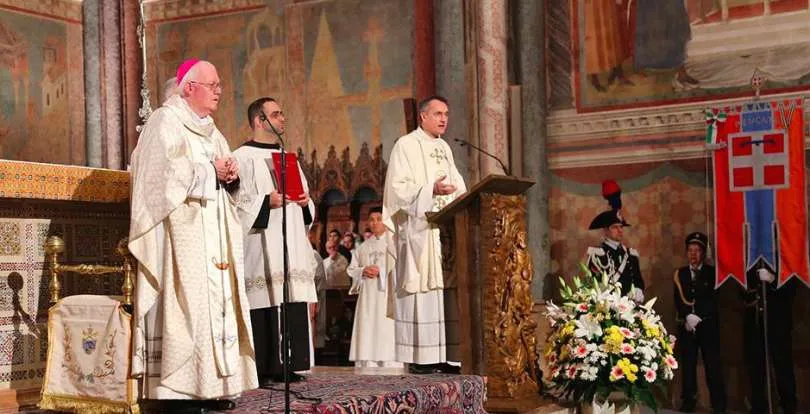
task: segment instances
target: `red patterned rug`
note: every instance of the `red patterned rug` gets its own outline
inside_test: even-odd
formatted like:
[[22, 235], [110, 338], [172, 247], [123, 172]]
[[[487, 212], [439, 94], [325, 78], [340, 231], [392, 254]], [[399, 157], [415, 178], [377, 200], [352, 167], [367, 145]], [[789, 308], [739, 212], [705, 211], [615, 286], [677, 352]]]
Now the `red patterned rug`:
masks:
[[[291, 384], [291, 411], [298, 413], [438, 413], [446, 414], [465, 413], [485, 413], [484, 406], [486, 395], [486, 382], [483, 377], [467, 375], [360, 375], [330, 373], [309, 373], [305, 382]], [[249, 391], [236, 400], [237, 408], [227, 413], [284, 413], [284, 388], [282, 383], [272, 389], [260, 389]]]

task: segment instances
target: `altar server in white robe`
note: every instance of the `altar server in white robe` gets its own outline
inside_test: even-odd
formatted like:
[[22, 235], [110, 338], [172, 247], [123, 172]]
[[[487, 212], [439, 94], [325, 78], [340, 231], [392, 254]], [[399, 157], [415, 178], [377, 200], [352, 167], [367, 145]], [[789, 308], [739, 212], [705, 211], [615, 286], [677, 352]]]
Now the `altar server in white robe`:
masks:
[[383, 220], [387, 228], [394, 233], [388, 249], [387, 269], [394, 269], [394, 289], [388, 294], [393, 296], [393, 309], [389, 309], [395, 320], [397, 361], [408, 363], [412, 373], [453, 372], [458, 369], [447, 364], [443, 290], [444, 286], [441, 263], [441, 247], [438, 228], [427, 222], [426, 213], [439, 210], [466, 191], [465, 184], [455, 165], [451, 148], [442, 138], [448, 123], [448, 107], [446, 99], [435, 95], [419, 103], [420, 128], [398, 139], [392, 148], [384, 191]]
[[[282, 200], [275, 173], [271, 171], [273, 154], [280, 153], [279, 136], [284, 133], [285, 118], [279, 103], [267, 97], [252, 102], [247, 110], [252, 134], [251, 139], [233, 152], [242, 170], [237, 206], [245, 239], [245, 273], [248, 299], [250, 303], [258, 373], [263, 385], [283, 380], [281, 329], [279, 307], [283, 302], [283, 275], [282, 206], [286, 209], [289, 282], [289, 306], [287, 306], [291, 348], [290, 371], [309, 370], [314, 363], [313, 329], [310, 325], [309, 304], [316, 304], [318, 300], [315, 282], [316, 263], [308, 237], [309, 229], [315, 215], [314, 205], [308, 195], [308, 186], [302, 170], [297, 166], [302, 181], [304, 193], [300, 199]], [[301, 376], [293, 373], [292, 380], [302, 380]]]
[[347, 271], [352, 279], [352, 286], [349, 293], [358, 295], [354, 320], [349, 359], [355, 362], [355, 367], [366, 368], [390, 367], [401, 368], [403, 363], [397, 361], [395, 349], [395, 333], [394, 320], [387, 316], [388, 288], [388, 276], [385, 257], [387, 248], [386, 231], [385, 226], [382, 222], [382, 207], [373, 207], [369, 212], [368, 223], [373, 235], [365, 240], [352, 256], [352, 262]]
[[239, 171], [226, 142], [210, 115], [216, 110], [222, 89], [216, 69], [208, 62], [193, 59], [183, 62], [178, 70], [178, 94], [171, 97], [151, 115], [144, 127], [132, 156], [132, 183], [129, 249], [138, 261], [135, 297], [132, 375], [143, 378], [143, 399], [216, 399], [234, 396], [258, 386], [247, 297], [245, 291], [242, 258], [242, 234], [235, 207], [225, 188], [237, 183]]

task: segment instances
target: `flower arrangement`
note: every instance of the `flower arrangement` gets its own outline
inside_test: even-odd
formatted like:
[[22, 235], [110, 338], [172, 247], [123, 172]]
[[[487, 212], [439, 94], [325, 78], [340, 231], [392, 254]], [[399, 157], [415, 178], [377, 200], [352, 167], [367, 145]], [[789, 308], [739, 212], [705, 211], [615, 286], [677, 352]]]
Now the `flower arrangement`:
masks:
[[550, 370], [550, 380], [547, 386], [551, 393], [558, 397], [589, 404], [595, 401], [606, 401], [609, 395], [618, 392], [623, 393], [628, 401], [642, 404], [657, 410], [657, 403], [653, 392], [655, 387], [664, 388], [665, 381], [672, 379], [678, 364], [673, 355], [674, 336], [669, 335], [653, 308], [655, 298], [642, 305], [637, 304], [627, 297], [634, 297], [632, 291], [626, 296], [622, 296], [620, 283], [610, 283], [605, 275], [601, 280], [591, 277], [573, 279], [573, 289], [561, 279], [562, 307], [549, 302], [545, 315], [549, 320], [552, 330], [547, 340], [544, 354]]

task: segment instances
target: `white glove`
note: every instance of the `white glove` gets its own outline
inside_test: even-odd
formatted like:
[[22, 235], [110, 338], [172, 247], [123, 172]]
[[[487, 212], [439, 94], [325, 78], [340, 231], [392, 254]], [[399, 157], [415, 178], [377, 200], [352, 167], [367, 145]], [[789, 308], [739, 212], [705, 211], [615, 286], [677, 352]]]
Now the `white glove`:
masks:
[[702, 320], [700, 317], [694, 314], [689, 314], [686, 318], [685, 326], [688, 332], [694, 332], [697, 326]]
[[642, 290], [640, 289], [635, 289], [633, 295], [633, 299], [636, 303], [640, 303], [639, 304], [644, 302], [644, 295]]
[[759, 278], [762, 282], [767, 282], [769, 283], [774, 281], [775, 279], [775, 275], [765, 268], [762, 268], [757, 271]]

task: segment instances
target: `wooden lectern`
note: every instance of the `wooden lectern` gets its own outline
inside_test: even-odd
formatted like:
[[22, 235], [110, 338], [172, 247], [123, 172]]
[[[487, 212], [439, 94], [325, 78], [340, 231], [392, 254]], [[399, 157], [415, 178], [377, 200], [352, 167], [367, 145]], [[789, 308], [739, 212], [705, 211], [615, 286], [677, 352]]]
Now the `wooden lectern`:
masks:
[[488, 376], [487, 411], [522, 411], [539, 405], [538, 384], [540, 373], [536, 342], [536, 323], [532, 314], [534, 303], [532, 292], [533, 267], [528, 245], [526, 225], [526, 190], [535, 183], [527, 179], [500, 175], [489, 175], [440, 211], [427, 216], [431, 223], [450, 229], [447, 242], [443, 244], [444, 256], [452, 259], [451, 267], [457, 279], [459, 317], [459, 337], [462, 369], [464, 373]]

